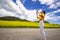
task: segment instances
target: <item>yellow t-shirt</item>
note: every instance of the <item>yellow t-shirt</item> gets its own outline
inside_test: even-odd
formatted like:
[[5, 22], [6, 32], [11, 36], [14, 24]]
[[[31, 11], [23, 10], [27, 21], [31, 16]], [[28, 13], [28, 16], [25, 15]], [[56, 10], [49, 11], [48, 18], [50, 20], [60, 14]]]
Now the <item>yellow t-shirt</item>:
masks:
[[43, 11], [41, 15], [39, 15], [38, 19], [40, 20], [44, 20], [45, 13], [44, 15]]

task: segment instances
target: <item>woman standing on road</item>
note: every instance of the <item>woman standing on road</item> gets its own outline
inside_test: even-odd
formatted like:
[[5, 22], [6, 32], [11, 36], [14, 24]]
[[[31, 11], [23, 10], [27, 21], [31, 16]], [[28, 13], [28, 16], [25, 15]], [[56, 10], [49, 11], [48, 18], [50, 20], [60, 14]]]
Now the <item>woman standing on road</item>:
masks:
[[37, 18], [38, 20], [39, 18], [39, 23], [41, 34], [41, 40], [46, 40], [46, 37], [44, 29], [44, 23], [45, 11], [41, 10], [39, 10], [36, 12]]

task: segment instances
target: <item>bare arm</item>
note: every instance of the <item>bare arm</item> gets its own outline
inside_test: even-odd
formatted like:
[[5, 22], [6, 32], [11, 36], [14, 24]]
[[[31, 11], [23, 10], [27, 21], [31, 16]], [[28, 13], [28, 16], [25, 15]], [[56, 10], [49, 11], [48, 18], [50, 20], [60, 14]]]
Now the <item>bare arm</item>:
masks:
[[37, 18], [38, 20], [38, 10], [36, 13]]

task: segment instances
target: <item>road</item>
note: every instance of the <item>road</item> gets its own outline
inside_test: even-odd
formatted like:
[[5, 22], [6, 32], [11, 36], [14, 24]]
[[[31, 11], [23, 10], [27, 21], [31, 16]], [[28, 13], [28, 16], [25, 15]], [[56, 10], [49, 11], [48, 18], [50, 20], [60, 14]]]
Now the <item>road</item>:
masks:
[[[0, 28], [0, 40], [40, 40], [40, 29], [38, 28]], [[60, 29], [49, 29], [45, 28], [45, 29], [47, 40], [60, 40]]]

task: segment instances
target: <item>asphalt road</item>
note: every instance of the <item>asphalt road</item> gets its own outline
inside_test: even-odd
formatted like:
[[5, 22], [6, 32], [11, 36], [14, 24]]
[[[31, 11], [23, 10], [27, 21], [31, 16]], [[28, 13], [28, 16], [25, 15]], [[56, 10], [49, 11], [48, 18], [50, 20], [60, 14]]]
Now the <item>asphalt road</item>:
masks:
[[[30, 28], [31, 29], [27, 28], [0, 28], [0, 40], [41, 40], [40, 37], [40, 29], [36, 29]], [[47, 40], [60, 40], [60, 29], [45, 29]]]

